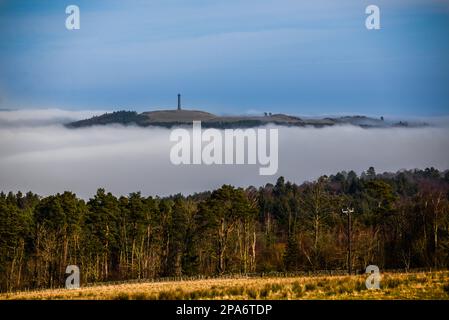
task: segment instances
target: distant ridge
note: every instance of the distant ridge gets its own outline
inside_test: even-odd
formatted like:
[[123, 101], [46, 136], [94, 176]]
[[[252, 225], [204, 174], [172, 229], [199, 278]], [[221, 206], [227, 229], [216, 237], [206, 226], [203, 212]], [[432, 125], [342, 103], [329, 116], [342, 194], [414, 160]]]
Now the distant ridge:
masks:
[[73, 122], [66, 124], [67, 127], [76, 128], [98, 125], [118, 124], [123, 125], [135, 125], [144, 127], [155, 126], [168, 128], [179, 126], [192, 125], [192, 121], [201, 121], [203, 127], [214, 128], [245, 128], [261, 126], [271, 124], [282, 126], [292, 126], [301, 127], [308, 126], [321, 127], [348, 124], [366, 128], [370, 128], [422, 126], [427, 124], [409, 124], [406, 122], [390, 122], [379, 119], [356, 115], [358, 116], [331, 117], [311, 119], [304, 119], [294, 116], [282, 114], [249, 115], [247, 116], [218, 116], [207, 112], [195, 110], [186, 110], [162, 110], [139, 113], [132, 111], [118, 111], [97, 116], [87, 119]]

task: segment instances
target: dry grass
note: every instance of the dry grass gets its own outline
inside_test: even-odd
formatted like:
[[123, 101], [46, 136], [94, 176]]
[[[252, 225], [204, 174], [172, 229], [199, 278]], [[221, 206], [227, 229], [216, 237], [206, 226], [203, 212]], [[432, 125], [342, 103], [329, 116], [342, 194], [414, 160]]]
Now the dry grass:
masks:
[[148, 299], [295, 299], [449, 299], [449, 271], [441, 271], [437, 272], [409, 273], [383, 273], [380, 284], [381, 290], [367, 290], [365, 286], [366, 275], [354, 276], [336, 276], [294, 277], [281, 278], [277, 277], [254, 278], [216, 279], [187, 281], [109, 285], [86, 287], [76, 290], [70, 290], [60, 289], [0, 294], [0, 299], [133, 299], [137, 300]]

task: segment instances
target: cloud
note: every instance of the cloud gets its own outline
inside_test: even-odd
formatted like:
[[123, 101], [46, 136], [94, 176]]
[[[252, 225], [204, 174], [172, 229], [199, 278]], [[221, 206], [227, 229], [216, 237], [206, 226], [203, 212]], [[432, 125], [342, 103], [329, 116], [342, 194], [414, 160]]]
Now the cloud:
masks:
[[[269, 182], [273, 183], [281, 175], [292, 181], [299, 183], [342, 170], [354, 170], [359, 173], [373, 165], [378, 172], [428, 167], [433, 166], [442, 170], [449, 169], [449, 126], [418, 128], [364, 129], [351, 126], [320, 128], [279, 128], [279, 170], [275, 176], [259, 176], [259, 165], [172, 165], [170, 161], [170, 149], [173, 144], [169, 140], [170, 129], [114, 126], [93, 127], [81, 129], [67, 129], [55, 120], [67, 117], [80, 118], [82, 114], [55, 110], [36, 110], [27, 114], [23, 111], [0, 112], [0, 191], [31, 191], [44, 195], [70, 190], [85, 198], [92, 196], [98, 187], [103, 187], [117, 195], [124, 195], [139, 190], [145, 195], [166, 195], [180, 192], [186, 194], [213, 189], [226, 183], [238, 186], [263, 185]], [[97, 111], [84, 111], [94, 115]]]
[[20, 109], [22, 110], [4, 111], [0, 111], [0, 127], [33, 126], [42, 126], [54, 124], [62, 124], [74, 121], [88, 118], [105, 113], [105, 111], [96, 111], [80, 110], [74, 111], [58, 109]]

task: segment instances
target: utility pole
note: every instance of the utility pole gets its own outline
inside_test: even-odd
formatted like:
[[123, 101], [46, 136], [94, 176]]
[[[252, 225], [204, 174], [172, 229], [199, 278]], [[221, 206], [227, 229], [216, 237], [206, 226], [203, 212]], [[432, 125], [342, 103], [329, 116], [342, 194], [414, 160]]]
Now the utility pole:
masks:
[[346, 210], [342, 208], [342, 213], [346, 215], [347, 217], [347, 227], [348, 247], [347, 258], [348, 272], [350, 276], [352, 273], [352, 262], [351, 257], [352, 245], [351, 241], [352, 235], [352, 214], [354, 213], [354, 209], [352, 208], [346, 208]]
[[178, 111], [181, 110], [181, 94], [178, 94], [178, 105], [177, 109]]

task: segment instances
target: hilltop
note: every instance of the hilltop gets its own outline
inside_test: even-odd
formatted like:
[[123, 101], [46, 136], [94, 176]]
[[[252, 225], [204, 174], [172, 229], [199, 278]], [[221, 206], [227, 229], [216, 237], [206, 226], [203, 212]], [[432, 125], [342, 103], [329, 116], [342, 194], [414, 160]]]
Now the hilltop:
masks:
[[87, 119], [68, 123], [67, 127], [76, 128], [98, 125], [118, 124], [125, 125], [135, 125], [144, 127], [155, 126], [170, 128], [176, 126], [191, 125], [194, 120], [202, 122], [202, 126], [207, 128], [247, 128], [271, 124], [283, 126], [310, 126], [319, 127], [348, 124], [354, 125], [367, 128], [400, 126], [405, 127], [411, 126], [406, 122], [390, 122], [379, 119], [362, 116], [329, 117], [321, 118], [304, 118], [283, 114], [277, 114], [229, 116], [219, 116], [207, 112], [195, 110], [159, 110], [139, 113], [132, 111], [118, 111], [97, 116]]

